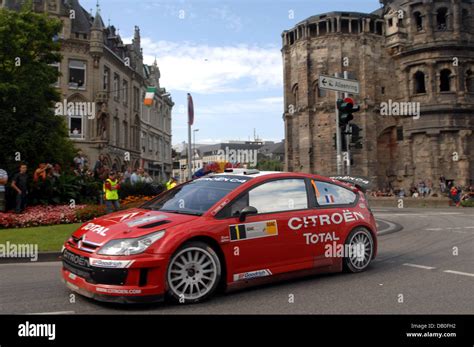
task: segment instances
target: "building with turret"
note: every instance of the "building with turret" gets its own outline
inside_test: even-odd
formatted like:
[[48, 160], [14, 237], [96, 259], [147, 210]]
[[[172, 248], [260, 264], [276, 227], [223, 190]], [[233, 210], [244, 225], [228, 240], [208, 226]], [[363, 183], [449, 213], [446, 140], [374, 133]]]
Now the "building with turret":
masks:
[[445, 0], [429, 1], [381, 0], [381, 8], [372, 13], [334, 12], [312, 16], [283, 33], [284, 91], [285, 154], [286, 170], [330, 174], [336, 173], [336, 151], [332, 140], [335, 130], [335, 93], [317, 88], [319, 75], [332, 75], [348, 70], [349, 78], [360, 81], [360, 95], [352, 95], [361, 107], [353, 122], [362, 128], [363, 147], [352, 149], [352, 174], [370, 177], [379, 188], [408, 188], [422, 180], [432, 183], [435, 191], [441, 176], [465, 186], [474, 183], [474, 1], [470, 0]]
[[[56, 66], [61, 73], [56, 85], [60, 91], [65, 104], [84, 105], [92, 105], [93, 114], [86, 114], [78, 107], [63, 113], [69, 129], [69, 135], [78, 149], [82, 150], [89, 162], [89, 166], [93, 166], [100, 154], [104, 155], [108, 166], [120, 170], [130, 166], [134, 168], [142, 167], [155, 177], [165, 179], [169, 177], [172, 170], [171, 147], [171, 112], [174, 104], [169, 93], [160, 86], [160, 72], [156, 59], [152, 66], [144, 64], [141, 44], [140, 29], [136, 26], [131, 44], [124, 44], [117, 28], [110, 24], [104, 25], [98, 5], [94, 15], [83, 8], [77, 0], [38, 0], [33, 2], [35, 11], [44, 12], [60, 19], [63, 23], [62, 31], [57, 38], [61, 44], [62, 61]], [[11, 0], [0, 1], [0, 7], [17, 10], [23, 1]], [[152, 106], [144, 106], [145, 94], [150, 87], [155, 91]]]

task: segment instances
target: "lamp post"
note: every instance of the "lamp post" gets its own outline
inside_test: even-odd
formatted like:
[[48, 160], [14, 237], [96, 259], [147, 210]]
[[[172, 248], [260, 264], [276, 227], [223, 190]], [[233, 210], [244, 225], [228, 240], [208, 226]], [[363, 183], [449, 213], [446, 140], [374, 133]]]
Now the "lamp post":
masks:
[[196, 148], [196, 138], [195, 140], [196, 132], [200, 131], [198, 130], [200, 129], [194, 129], [193, 132], [193, 153], [192, 164], [194, 169], [194, 159], [195, 155], [194, 155]]

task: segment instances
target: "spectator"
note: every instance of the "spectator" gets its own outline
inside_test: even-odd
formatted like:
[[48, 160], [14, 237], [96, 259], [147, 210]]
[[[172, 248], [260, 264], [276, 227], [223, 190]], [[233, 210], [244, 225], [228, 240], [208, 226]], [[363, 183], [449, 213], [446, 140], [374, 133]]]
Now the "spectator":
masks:
[[125, 183], [130, 183], [131, 175], [132, 177], [132, 172], [133, 172], [131, 167], [128, 167], [126, 171], [125, 171], [123, 175], [123, 178], [122, 182]]
[[98, 159], [95, 164], [93, 169], [94, 173], [94, 177], [98, 179], [100, 178], [103, 172], [105, 164], [105, 156], [102, 154], [100, 154]]
[[453, 185], [450, 190], [450, 196], [453, 201], [458, 208], [460, 205], [461, 190], [453, 184]]
[[21, 164], [19, 173], [16, 173], [13, 177], [11, 186], [17, 192], [16, 199], [16, 205], [15, 212], [18, 214], [23, 212], [26, 207], [27, 203], [28, 188], [28, 184], [27, 165], [25, 164]]
[[52, 174], [55, 178], [59, 178], [61, 175], [61, 168], [60, 164], [56, 163], [56, 165], [55, 163], [52, 169]]
[[87, 164], [87, 160], [84, 156], [82, 151], [78, 151], [76, 157], [73, 159], [76, 170], [80, 173], [85, 169], [85, 165]]
[[8, 175], [6, 171], [2, 169], [0, 169], [0, 212], [5, 212], [6, 210], [5, 190], [5, 187], [8, 181]]
[[441, 193], [445, 193], [446, 191], [447, 186], [446, 183], [446, 178], [443, 176], [441, 176], [439, 180], [439, 184]]
[[169, 190], [174, 188], [177, 184], [177, 179], [174, 177], [170, 177], [169, 181], [166, 184], [166, 189]]
[[140, 177], [138, 171], [138, 169], [136, 169], [136, 171], [135, 169], [131, 175], [130, 179], [130, 183], [133, 185], [134, 185], [140, 181]]
[[153, 179], [149, 174], [148, 172], [144, 172], [143, 181], [144, 183], [151, 184], [153, 183]]
[[35, 171], [33, 176], [33, 180], [35, 183], [39, 181], [40, 179], [43, 181], [45, 181], [47, 176], [47, 170], [52, 167], [51, 166], [50, 164], [42, 163], [40, 163], [38, 167]]
[[118, 190], [120, 189], [120, 185], [115, 172], [111, 171], [107, 180], [104, 182], [103, 189], [105, 196], [105, 201], [107, 214], [112, 212], [112, 207], [116, 211], [118, 211], [120, 207]]

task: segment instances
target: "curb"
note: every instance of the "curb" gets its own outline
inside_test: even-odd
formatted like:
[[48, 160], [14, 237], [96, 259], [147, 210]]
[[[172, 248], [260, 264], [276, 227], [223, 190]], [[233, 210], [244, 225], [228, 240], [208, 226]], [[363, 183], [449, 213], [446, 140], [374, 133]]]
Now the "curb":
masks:
[[31, 261], [30, 258], [0, 258], [0, 265], [5, 264], [24, 263], [28, 263], [51, 262], [60, 261], [60, 258], [62, 253], [60, 252], [41, 252], [43, 253], [38, 253], [38, 259], [35, 261]]

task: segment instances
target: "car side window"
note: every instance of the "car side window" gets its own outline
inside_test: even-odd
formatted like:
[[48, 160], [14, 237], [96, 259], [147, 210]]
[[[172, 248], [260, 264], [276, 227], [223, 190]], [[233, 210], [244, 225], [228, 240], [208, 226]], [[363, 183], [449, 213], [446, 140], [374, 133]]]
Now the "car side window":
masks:
[[325, 182], [317, 181], [312, 180], [312, 185], [314, 189], [318, 205], [322, 206], [350, 204], [354, 203], [357, 197], [355, 193], [343, 187], [333, 184]]
[[308, 208], [308, 200], [306, 186], [304, 179], [282, 179], [268, 182], [251, 189], [248, 193], [248, 206], [252, 206], [256, 208], [259, 213], [267, 213], [303, 209]]
[[230, 207], [230, 216], [238, 216], [241, 210], [246, 207], [249, 206], [248, 201], [248, 193], [245, 194], [234, 201]]

